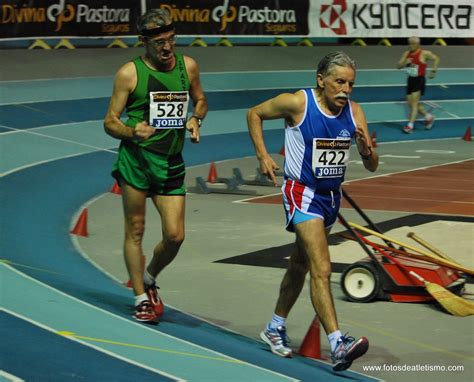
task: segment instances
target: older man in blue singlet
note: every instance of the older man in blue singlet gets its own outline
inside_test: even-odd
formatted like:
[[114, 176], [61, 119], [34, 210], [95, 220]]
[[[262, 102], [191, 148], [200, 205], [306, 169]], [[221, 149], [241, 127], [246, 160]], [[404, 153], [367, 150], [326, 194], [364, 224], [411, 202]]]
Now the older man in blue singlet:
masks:
[[291, 357], [293, 351], [288, 347], [285, 320], [301, 292], [308, 270], [311, 277], [310, 289], [313, 306], [328, 336], [334, 371], [346, 370], [355, 359], [366, 353], [369, 341], [364, 337], [357, 339], [342, 334], [339, 328], [330, 286], [331, 265], [327, 240], [327, 234], [336, 220], [341, 200], [340, 186], [344, 180], [352, 138], [354, 138], [364, 166], [371, 172], [378, 168], [378, 155], [371, 146], [366, 119], [362, 108], [355, 102], [348, 99], [355, 81], [355, 62], [343, 52], [334, 52], [326, 56], [320, 61], [317, 71], [317, 88], [301, 90], [293, 94], [283, 93], [250, 109], [247, 116], [249, 133], [254, 144], [261, 171], [276, 184], [274, 170], [279, 168], [268, 153], [263, 138], [263, 120], [282, 118], [285, 120], [285, 174], [283, 188], [283, 200], [287, 218], [287, 230], [296, 233], [296, 245], [290, 257], [288, 269], [281, 284], [279, 296], [273, 316], [260, 336], [270, 347], [273, 353], [285, 357]]

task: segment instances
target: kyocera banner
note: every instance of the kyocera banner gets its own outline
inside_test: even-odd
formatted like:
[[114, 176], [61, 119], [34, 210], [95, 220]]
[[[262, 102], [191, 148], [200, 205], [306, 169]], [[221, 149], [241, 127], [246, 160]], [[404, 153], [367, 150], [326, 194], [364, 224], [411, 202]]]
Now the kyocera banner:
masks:
[[261, 0], [257, 1], [251, 0], [204, 0], [200, 1], [192, 0], [146, 0], [147, 8], [160, 8], [168, 11], [177, 27], [177, 31], [181, 35], [214, 36], [262, 36], [269, 35], [306, 36], [308, 32], [308, 14], [309, 0]]
[[127, 0], [42, 0], [2, 0], [0, 4], [0, 36], [4, 38], [49, 37], [100, 37], [115, 36], [136, 35], [135, 21], [141, 13], [140, 2]]
[[408, 37], [412, 36], [453, 38], [466, 37], [474, 37], [473, 26], [474, 19], [472, 0], [444, 0], [440, 1], [426, 0], [385, 1], [381, 0], [324, 0], [318, 1], [312, 0], [310, 4], [309, 19], [309, 36], [326, 37], [375, 37], [379, 38], [390, 37]]

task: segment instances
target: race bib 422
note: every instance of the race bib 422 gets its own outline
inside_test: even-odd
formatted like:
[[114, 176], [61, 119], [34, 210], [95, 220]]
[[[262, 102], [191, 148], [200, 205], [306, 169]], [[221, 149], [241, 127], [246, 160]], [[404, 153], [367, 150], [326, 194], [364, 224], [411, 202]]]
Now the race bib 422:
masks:
[[313, 141], [313, 151], [312, 166], [316, 178], [327, 178], [342, 177], [344, 176], [349, 159], [351, 140], [347, 139], [315, 138]]

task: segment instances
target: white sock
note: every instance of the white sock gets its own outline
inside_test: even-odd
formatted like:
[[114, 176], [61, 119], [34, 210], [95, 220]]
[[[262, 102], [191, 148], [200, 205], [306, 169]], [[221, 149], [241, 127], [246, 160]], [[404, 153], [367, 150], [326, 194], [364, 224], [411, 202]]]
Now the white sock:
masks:
[[429, 120], [434, 117], [432, 115], [431, 113], [427, 113], [425, 116], [426, 121], [427, 120]]
[[135, 306], [137, 306], [142, 302], [148, 300], [148, 297], [146, 293], [143, 293], [143, 294], [136, 296], [135, 297]]
[[152, 285], [155, 281], [155, 280], [149, 273], [145, 268], [144, 275], [144, 283], [147, 285]]
[[285, 326], [286, 318], [273, 314], [272, 319], [268, 324], [267, 327], [270, 329], [275, 329], [282, 326]]
[[408, 125], [410, 128], [414, 128], [414, 122], [409, 122]]
[[331, 352], [334, 352], [335, 349], [337, 344], [338, 339], [342, 336], [342, 334], [340, 330], [336, 330], [328, 335], [328, 339], [330, 344], [331, 350]]

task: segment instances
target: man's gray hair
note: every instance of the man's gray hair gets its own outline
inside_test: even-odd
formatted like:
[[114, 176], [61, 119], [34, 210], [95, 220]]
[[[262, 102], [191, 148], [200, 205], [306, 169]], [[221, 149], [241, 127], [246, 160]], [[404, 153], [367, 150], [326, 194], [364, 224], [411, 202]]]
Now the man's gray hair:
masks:
[[324, 77], [329, 74], [332, 69], [334, 65], [345, 67], [351, 67], [355, 72], [356, 68], [355, 61], [345, 53], [341, 51], [336, 51], [338, 52], [333, 52], [328, 54], [322, 58], [318, 65], [317, 71], [317, 75]]
[[172, 19], [168, 11], [164, 9], [150, 9], [144, 14], [140, 16], [137, 20], [136, 27], [139, 32], [143, 30], [150, 29], [167, 25], [171, 23]]

